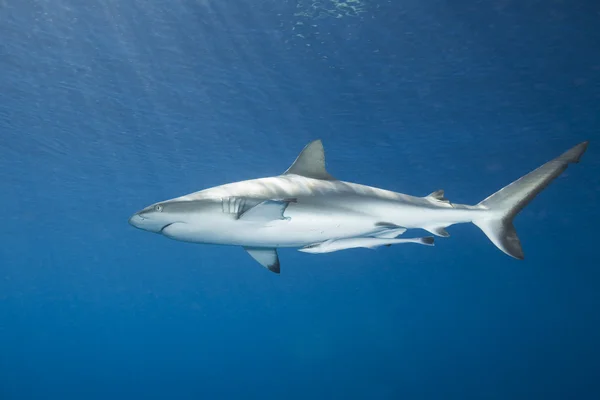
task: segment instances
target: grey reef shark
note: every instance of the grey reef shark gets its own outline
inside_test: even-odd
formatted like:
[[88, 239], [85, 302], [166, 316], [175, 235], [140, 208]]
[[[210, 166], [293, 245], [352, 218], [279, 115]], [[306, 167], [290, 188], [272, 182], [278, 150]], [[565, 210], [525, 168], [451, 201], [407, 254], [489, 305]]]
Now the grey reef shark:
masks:
[[225, 184], [150, 205], [130, 217], [129, 222], [134, 227], [180, 241], [193, 243], [241, 246], [260, 264], [274, 273], [281, 272], [277, 248], [295, 248], [308, 253], [324, 253], [354, 248], [373, 248], [403, 243], [433, 245], [433, 237], [397, 238], [409, 229], [422, 229], [436, 236], [449, 237], [446, 227], [461, 223], [474, 223], [497, 248], [516, 259], [524, 259], [524, 254], [512, 220], [528, 203], [573, 163], [577, 163], [589, 144], [586, 140], [474, 205], [455, 204], [446, 199], [443, 190], [438, 190], [422, 198], [373, 187], [338, 180], [328, 173], [325, 167], [325, 154], [321, 140], [314, 140], [305, 147], [291, 166], [281, 175]]

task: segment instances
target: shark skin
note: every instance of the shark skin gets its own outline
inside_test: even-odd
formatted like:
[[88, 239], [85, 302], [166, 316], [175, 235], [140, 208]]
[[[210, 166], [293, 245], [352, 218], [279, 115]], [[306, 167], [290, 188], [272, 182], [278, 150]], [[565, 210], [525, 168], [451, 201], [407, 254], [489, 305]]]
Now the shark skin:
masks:
[[[424, 197], [418, 197], [336, 179], [326, 171], [324, 150], [321, 140], [315, 140], [306, 146], [291, 166], [282, 175], [225, 184], [153, 204], [132, 215], [128, 222], [137, 228], [162, 235], [171, 239], [190, 243], [241, 246], [260, 264], [275, 273], [281, 272], [277, 248], [305, 248], [329, 241], [358, 238], [383, 238], [392, 239], [410, 229], [422, 229], [440, 237], [449, 237], [446, 228], [454, 224], [473, 223], [481, 229], [495, 246], [508, 255], [523, 260], [524, 255], [512, 221], [519, 211], [566, 169], [569, 164], [578, 163], [588, 144], [583, 142], [498, 191], [475, 205], [454, 204], [444, 197], [444, 190], [438, 190]], [[345, 243], [368, 243], [360, 240]]]

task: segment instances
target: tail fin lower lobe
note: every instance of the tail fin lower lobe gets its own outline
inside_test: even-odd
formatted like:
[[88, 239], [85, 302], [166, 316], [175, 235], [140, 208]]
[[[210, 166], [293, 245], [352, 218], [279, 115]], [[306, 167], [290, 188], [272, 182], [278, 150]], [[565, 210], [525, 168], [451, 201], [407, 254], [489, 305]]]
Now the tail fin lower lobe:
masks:
[[587, 141], [575, 146], [558, 157], [550, 161], [498, 191], [477, 204], [480, 208], [490, 210], [486, 215], [473, 221], [501, 251], [517, 259], [524, 259], [524, 255], [519, 238], [513, 225], [513, 219], [526, 205], [555, 179], [566, 170], [569, 164], [579, 162], [588, 145]]

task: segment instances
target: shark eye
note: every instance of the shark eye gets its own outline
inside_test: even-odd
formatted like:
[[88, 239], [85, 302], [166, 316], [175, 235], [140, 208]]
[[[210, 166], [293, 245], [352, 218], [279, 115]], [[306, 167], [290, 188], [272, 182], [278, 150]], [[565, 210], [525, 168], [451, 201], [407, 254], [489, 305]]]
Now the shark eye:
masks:
[[155, 208], [156, 211], [161, 212], [162, 212], [163, 208], [161, 205], [156, 205]]

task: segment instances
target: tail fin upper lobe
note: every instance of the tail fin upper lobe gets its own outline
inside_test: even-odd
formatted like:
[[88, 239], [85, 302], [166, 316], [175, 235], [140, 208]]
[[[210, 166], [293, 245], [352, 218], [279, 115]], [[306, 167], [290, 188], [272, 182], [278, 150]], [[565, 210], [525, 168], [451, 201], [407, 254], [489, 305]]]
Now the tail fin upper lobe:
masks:
[[498, 191], [482, 201], [477, 206], [491, 211], [485, 216], [473, 221], [501, 251], [517, 259], [523, 259], [524, 255], [521, 245], [513, 224], [514, 217], [536, 196], [566, 169], [570, 163], [578, 163], [581, 157], [586, 150], [588, 145], [587, 141], [577, 145], [553, 160], [550, 161]]

